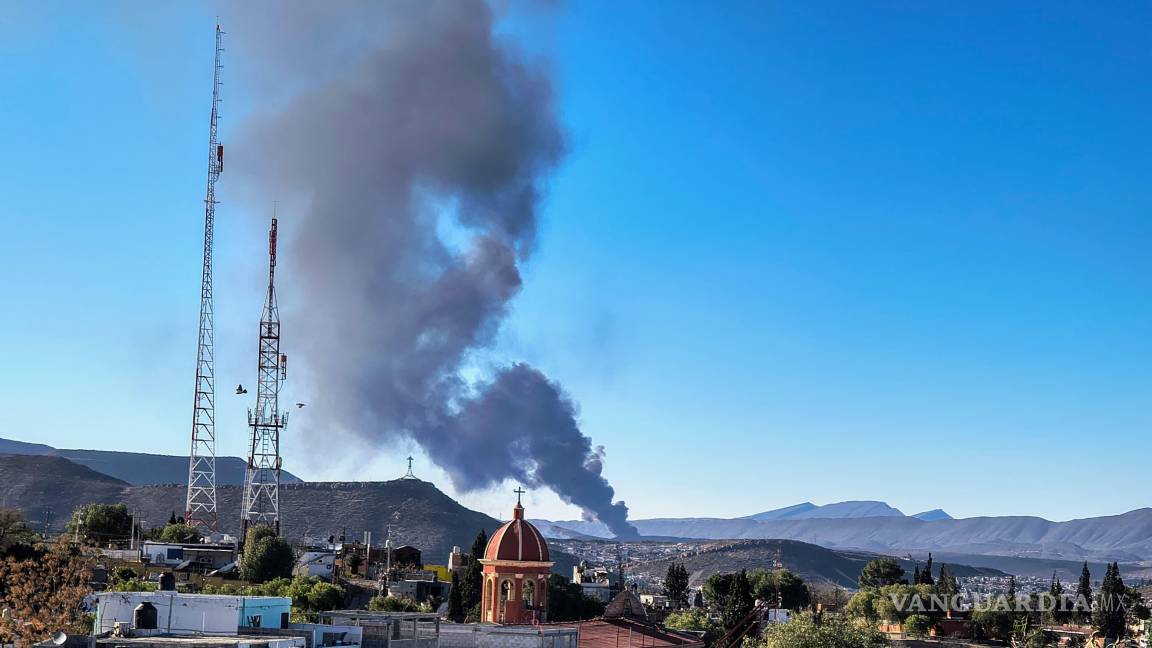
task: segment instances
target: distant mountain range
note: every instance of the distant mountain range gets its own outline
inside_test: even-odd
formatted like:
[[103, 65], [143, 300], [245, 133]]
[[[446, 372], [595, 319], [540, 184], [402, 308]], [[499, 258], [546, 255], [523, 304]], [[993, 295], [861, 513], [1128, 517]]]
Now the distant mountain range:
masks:
[[747, 519], [759, 521], [776, 520], [861, 518], [866, 517], [904, 517], [903, 513], [883, 502], [875, 501], [847, 501], [820, 506], [808, 502], [752, 515], [740, 519]]
[[[76, 449], [58, 449], [47, 445], [0, 438], [0, 454], [48, 456], [62, 457], [106, 475], [119, 479], [136, 486], [164, 484], [187, 484], [188, 456], [180, 456], [111, 451]], [[246, 461], [236, 457], [216, 457], [217, 484], [221, 486], [243, 486]], [[281, 470], [281, 483], [301, 482], [300, 479], [286, 470]]]
[[[643, 537], [695, 539], [792, 539], [817, 544], [824, 547], [901, 555], [931, 551], [968, 555], [1039, 558], [1070, 561], [1087, 560], [1152, 561], [1152, 509], [1140, 509], [1120, 515], [1059, 522], [1024, 516], [986, 517], [955, 519], [938, 509], [908, 516], [883, 502], [855, 501], [818, 506], [806, 503], [739, 518], [668, 518], [631, 520]], [[603, 538], [612, 537], [605, 526], [597, 522], [575, 521], [556, 521], [540, 527], [545, 535], [577, 534]]]

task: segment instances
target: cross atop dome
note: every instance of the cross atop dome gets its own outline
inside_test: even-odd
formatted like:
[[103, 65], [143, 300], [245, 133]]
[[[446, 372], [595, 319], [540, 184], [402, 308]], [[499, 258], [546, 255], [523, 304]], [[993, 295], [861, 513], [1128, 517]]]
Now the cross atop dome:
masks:
[[513, 509], [513, 520], [521, 520], [524, 516], [524, 508], [521, 501], [521, 497], [526, 491], [519, 487], [512, 492], [517, 493], [517, 502]]

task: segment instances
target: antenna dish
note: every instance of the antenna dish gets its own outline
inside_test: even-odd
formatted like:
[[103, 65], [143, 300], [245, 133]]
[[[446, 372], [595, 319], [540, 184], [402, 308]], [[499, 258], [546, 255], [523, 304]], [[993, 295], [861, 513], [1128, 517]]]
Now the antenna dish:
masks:
[[68, 635], [64, 631], [59, 631], [52, 635], [51, 640], [54, 645], [59, 646], [64, 646], [68, 639]]

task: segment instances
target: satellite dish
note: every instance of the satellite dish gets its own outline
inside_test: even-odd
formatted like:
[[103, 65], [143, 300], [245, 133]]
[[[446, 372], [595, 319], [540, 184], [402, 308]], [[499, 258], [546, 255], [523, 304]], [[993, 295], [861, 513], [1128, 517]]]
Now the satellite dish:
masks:
[[68, 639], [68, 635], [63, 631], [59, 631], [54, 633], [51, 640], [54, 645], [58, 646], [62, 646], [66, 643]]

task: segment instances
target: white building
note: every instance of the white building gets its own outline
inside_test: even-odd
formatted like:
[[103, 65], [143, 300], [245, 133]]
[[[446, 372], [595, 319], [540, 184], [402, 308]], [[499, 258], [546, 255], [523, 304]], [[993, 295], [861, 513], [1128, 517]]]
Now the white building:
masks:
[[182, 567], [195, 567], [194, 571], [206, 572], [218, 569], [232, 562], [235, 547], [228, 545], [218, 545], [193, 543], [185, 544], [145, 541], [140, 548], [142, 559], [152, 564], [175, 568]]
[[297, 561], [293, 571], [293, 575], [300, 576], [315, 576], [327, 581], [331, 581], [334, 573], [337, 552], [324, 550], [311, 550], [303, 553]]
[[153, 592], [103, 592], [95, 595], [97, 606], [92, 634], [97, 635], [115, 631], [118, 623], [123, 628], [133, 629], [134, 614], [138, 606], [151, 606], [155, 611], [156, 627], [143, 629], [171, 635], [238, 635], [243, 629], [264, 628], [278, 629], [287, 627], [291, 610], [291, 599], [286, 597], [270, 597], [185, 594], [169, 591]]

